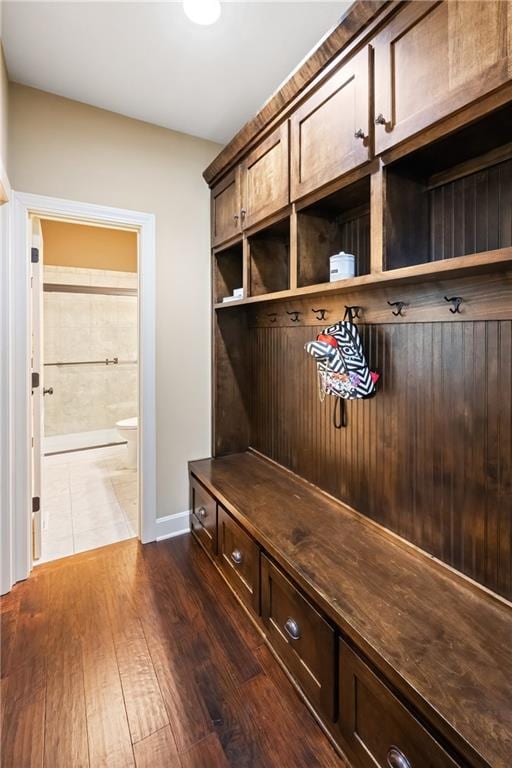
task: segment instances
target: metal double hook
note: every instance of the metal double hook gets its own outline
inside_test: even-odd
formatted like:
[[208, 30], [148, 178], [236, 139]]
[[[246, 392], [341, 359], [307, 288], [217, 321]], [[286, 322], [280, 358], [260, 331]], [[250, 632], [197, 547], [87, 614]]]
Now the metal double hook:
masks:
[[456, 296], [450, 297], [444, 296], [445, 301], [453, 304], [449, 311], [454, 314], [456, 313], [460, 313], [460, 307], [463, 300], [462, 297]]
[[388, 305], [392, 307], [396, 307], [396, 310], [393, 310], [392, 313], [395, 316], [404, 316], [403, 311], [405, 307], [409, 306], [408, 303], [401, 301], [397, 301], [393, 302], [387, 301]]

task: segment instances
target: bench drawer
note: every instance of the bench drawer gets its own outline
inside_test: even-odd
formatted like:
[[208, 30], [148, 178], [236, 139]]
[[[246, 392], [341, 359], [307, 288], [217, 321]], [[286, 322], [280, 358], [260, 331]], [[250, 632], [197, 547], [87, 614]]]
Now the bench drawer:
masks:
[[339, 726], [343, 740], [348, 748], [358, 768], [460, 768], [459, 764], [450, 757], [436, 740], [346, 643], [340, 639], [339, 660], [339, 686], [340, 708]]
[[334, 685], [336, 672], [335, 663], [336, 646], [334, 629], [269, 559], [262, 555], [262, 616], [268, 631], [269, 640], [315, 708], [332, 720], [335, 714]]
[[194, 535], [210, 554], [215, 555], [217, 551], [217, 502], [201, 484], [193, 478], [191, 478], [191, 530]]
[[260, 610], [260, 576], [259, 547], [253, 540], [227, 512], [219, 503], [218, 508], [218, 552], [220, 559], [220, 566], [227, 579], [246, 605], [250, 606], [259, 616]]

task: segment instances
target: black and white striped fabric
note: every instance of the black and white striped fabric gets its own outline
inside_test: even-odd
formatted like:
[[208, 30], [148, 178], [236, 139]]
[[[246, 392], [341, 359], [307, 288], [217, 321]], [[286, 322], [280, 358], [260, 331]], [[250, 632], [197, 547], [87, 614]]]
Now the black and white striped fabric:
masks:
[[328, 327], [322, 331], [322, 335], [332, 336], [337, 341], [337, 348], [326, 342], [316, 340], [305, 345], [306, 351], [316, 359], [323, 392], [345, 399], [363, 399], [373, 394], [376, 389], [369, 370], [358, 331], [355, 325], [348, 321], [341, 321], [336, 324]]

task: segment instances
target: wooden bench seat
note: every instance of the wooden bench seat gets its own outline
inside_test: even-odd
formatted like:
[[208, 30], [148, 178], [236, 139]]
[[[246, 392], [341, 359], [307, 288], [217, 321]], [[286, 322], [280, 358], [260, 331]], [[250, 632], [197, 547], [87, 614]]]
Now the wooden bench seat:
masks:
[[464, 758], [456, 764], [508, 768], [512, 763], [512, 612], [509, 605], [325, 494], [289, 472], [251, 452], [191, 462], [189, 471], [225, 508], [341, 632], [341, 641], [348, 640], [378, 671], [418, 717], [430, 725]]

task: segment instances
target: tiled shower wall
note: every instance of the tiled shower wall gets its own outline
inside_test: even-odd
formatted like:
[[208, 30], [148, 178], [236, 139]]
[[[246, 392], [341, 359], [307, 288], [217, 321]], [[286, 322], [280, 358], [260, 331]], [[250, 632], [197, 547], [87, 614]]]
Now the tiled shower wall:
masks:
[[[137, 416], [137, 297], [86, 293], [44, 292], [44, 387], [53, 387], [54, 395], [45, 397], [45, 436], [51, 436], [113, 428], [117, 420]], [[44, 283], [126, 288], [137, 288], [137, 275], [133, 273], [45, 266]], [[119, 365], [92, 364], [88, 365], [48, 365], [48, 363], [60, 363], [102, 360], [119, 357]]]

